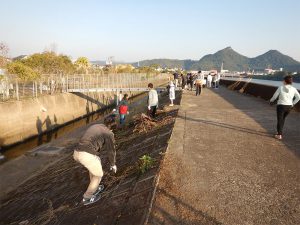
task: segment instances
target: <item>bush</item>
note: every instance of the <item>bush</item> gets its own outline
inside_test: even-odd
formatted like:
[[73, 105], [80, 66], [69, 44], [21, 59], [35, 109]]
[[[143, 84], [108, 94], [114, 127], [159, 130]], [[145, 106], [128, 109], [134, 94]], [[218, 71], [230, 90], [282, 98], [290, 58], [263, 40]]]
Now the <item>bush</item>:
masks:
[[40, 74], [32, 69], [28, 66], [27, 66], [20, 62], [12, 62], [7, 65], [7, 69], [10, 74], [14, 74], [18, 76], [18, 78], [22, 80], [23, 81], [30, 81], [38, 79], [40, 76]]
[[32, 55], [25, 59], [21, 60], [22, 63], [27, 66], [42, 74], [62, 74], [60, 73], [68, 74], [72, 73], [75, 71], [75, 67], [71, 60], [68, 56], [64, 55], [56, 55], [55, 53], [51, 52], [46, 52], [42, 53], [37, 53]]

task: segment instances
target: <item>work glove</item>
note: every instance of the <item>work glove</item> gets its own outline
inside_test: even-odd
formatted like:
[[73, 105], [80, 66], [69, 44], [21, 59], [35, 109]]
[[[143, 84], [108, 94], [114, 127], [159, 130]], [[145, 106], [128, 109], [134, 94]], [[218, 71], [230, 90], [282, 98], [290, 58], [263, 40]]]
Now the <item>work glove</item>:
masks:
[[151, 110], [151, 106], [148, 106], [148, 110]]
[[117, 172], [117, 166], [115, 165], [113, 166], [111, 166], [110, 169], [112, 171], [115, 173]]

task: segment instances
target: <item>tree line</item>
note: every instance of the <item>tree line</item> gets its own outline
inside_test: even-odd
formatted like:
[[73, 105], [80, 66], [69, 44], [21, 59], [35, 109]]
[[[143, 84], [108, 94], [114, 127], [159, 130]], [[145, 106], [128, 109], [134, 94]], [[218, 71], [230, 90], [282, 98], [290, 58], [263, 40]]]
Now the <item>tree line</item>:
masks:
[[42, 74], [52, 74], [56, 75], [63, 74], [79, 74], [102, 73], [153, 73], [157, 72], [156, 66], [147, 66], [136, 68], [129, 64], [118, 65], [101, 67], [96, 65], [91, 65], [87, 57], [80, 57], [73, 63], [70, 57], [66, 55], [62, 54], [58, 54], [53, 51], [46, 51], [42, 53], [36, 53], [21, 59], [17, 59], [10, 62], [7, 57], [9, 49], [4, 43], [0, 43], [0, 68], [3, 68], [7, 70], [8, 74], [13, 74], [23, 81], [29, 81], [36, 80], [40, 78]]

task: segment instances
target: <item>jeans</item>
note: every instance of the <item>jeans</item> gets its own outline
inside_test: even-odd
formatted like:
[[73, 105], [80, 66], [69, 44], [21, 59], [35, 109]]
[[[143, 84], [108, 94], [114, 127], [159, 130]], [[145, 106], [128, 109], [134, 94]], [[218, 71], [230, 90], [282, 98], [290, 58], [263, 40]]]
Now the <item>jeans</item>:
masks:
[[201, 92], [202, 88], [200, 84], [198, 85], [197, 83], [196, 88], [196, 96], [201, 94]]
[[126, 117], [125, 114], [120, 114], [120, 123], [122, 126], [125, 122]]
[[86, 191], [83, 196], [85, 198], [91, 198], [92, 196], [97, 190], [102, 178], [103, 174], [103, 172], [100, 157], [86, 152], [81, 151], [77, 151], [75, 150], [73, 155], [74, 159], [88, 169], [90, 178], [90, 183]]
[[282, 135], [283, 127], [284, 127], [285, 119], [289, 113], [291, 111], [292, 107], [291, 105], [277, 105], [277, 131], [278, 135]]

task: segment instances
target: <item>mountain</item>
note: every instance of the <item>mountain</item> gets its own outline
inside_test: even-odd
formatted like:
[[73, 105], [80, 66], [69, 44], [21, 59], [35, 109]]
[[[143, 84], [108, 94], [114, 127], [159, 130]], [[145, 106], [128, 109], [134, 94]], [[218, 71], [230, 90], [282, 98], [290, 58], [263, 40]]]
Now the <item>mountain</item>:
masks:
[[[213, 54], [209, 54], [204, 56], [198, 61], [194, 60], [162, 59], [156, 59], [140, 61], [139, 64], [141, 66], [149, 66], [155, 64], [157, 64], [164, 68], [166, 67], [171, 68], [182, 68], [188, 70], [210, 70], [215, 69], [220, 70], [222, 62], [224, 63], [224, 69], [232, 71], [262, 70], [269, 67], [273, 69], [277, 69], [282, 68], [289, 71], [300, 71], [300, 62], [299, 62], [288, 56], [283, 54], [276, 50], [271, 50], [259, 56], [253, 58], [249, 58], [240, 54], [232, 49], [230, 46]], [[138, 63], [135, 63], [133, 65], [137, 67]]]
[[224, 49], [219, 51], [214, 54], [210, 54], [205, 56], [200, 59], [198, 63], [192, 65], [191, 69], [196, 70], [201, 70], [199, 69], [206, 70], [216, 69], [220, 70], [222, 63], [223, 62], [226, 69], [228, 69], [232, 71], [243, 71], [248, 69], [249, 62], [249, 58], [240, 54], [235, 51], [230, 47], [228, 47]]
[[295, 71], [295, 70], [299, 70], [300, 66], [300, 63], [292, 58], [288, 56], [283, 54], [276, 50], [271, 50], [259, 56], [250, 59], [250, 68], [256, 70], [261, 70], [269, 67], [273, 69], [278, 69], [282, 67], [286, 70]]

